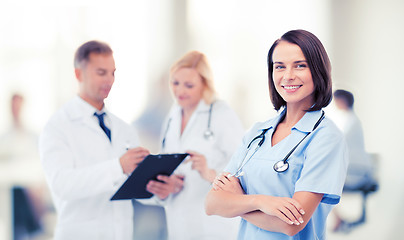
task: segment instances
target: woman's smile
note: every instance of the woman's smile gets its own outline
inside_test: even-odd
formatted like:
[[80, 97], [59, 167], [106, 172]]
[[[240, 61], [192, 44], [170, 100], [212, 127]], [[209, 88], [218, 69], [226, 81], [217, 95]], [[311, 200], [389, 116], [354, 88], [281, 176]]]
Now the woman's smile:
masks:
[[286, 90], [287, 93], [291, 93], [296, 92], [299, 88], [303, 86], [304, 85], [282, 85], [282, 88]]

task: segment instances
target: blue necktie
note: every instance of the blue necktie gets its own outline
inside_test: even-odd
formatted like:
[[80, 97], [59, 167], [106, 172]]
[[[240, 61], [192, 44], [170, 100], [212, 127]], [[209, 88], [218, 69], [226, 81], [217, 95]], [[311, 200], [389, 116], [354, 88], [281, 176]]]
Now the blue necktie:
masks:
[[104, 122], [104, 118], [105, 112], [100, 114], [94, 113], [94, 115], [98, 118], [99, 122], [99, 125], [108, 137], [111, 142], [111, 130], [106, 126]]

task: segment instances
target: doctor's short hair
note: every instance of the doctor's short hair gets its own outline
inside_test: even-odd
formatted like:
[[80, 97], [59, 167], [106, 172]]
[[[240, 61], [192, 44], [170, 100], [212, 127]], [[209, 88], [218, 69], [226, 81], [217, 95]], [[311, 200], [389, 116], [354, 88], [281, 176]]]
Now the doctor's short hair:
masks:
[[204, 88], [203, 93], [203, 97], [204, 101], [208, 104], [212, 103], [215, 99], [216, 93], [214, 86], [213, 77], [212, 71], [206, 57], [203, 53], [196, 51], [190, 51], [183, 56], [173, 64], [170, 70], [170, 78], [169, 80], [171, 83], [174, 73], [180, 69], [184, 68], [188, 68], [195, 69], [199, 74], [203, 82]]
[[77, 68], [85, 67], [89, 60], [90, 54], [92, 53], [109, 55], [113, 53], [113, 52], [109, 45], [103, 42], [93, 40], [85, 43], [80, 46], [76, 51], [74, 58], [74, 67]]
[[305, 111], [317, 111], [327, 106], [331, 102], [332, 96], [331, 64], [325, 48], [317, 37], [313, 34], [305, 30], [293, 30], [286, 33], [279, 39], [274, 42], [269, 51], [267, 60], [268, 66], [268, 81], [271, 99], [275, 109], [276, 110], [286, 106], [286, 102], [279, 94], [276, 90], [273, 80], [273, 59], [272, 59], [274, 50], [278, 44], [282, 41], [298, 45], [304, 54], [312, 76], [314, 87], [314, 105]]

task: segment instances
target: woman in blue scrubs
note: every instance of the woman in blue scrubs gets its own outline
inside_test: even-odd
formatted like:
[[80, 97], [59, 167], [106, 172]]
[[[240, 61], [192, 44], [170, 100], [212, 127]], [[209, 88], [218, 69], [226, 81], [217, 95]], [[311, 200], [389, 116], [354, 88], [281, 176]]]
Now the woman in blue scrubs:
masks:
[[206, 199], [206, 214], [227, 217], [241, 216], [242, 220], [239, 230], [238, 239], [306, 239], [325, 239], [325, 231], [326, 219], [333, 206], [339, 202], [345, 178], [348, 161], [346, 144], [343, 135], [331, 120], [326, 117], [322, 109], [330, 103], [332, 96], [331, 69], [329, 58], [322, 44], [316, 36], [306, 30], [294, 30], [286, 33], [271, 46], [268, 55], [268, 82], [272, 102], [279, 115], [273, 119], [255, 124], [243, 139], [242, 145], [236, 152], [222, 174], [215, 179], [213, 186]]

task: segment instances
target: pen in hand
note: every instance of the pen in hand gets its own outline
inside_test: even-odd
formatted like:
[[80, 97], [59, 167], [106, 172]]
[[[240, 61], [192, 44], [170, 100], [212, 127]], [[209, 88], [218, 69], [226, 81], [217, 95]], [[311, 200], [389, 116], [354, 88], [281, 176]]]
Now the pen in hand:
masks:
[[126, 174], [131, 174], [136, 168], [140, 162], [142, 162], [145, 157], [150, 154], [149, 150], [146, 149], [142, 147], [130, 148], [128, 146], [125, 147], [129, 149], [121, 156], [120, 161], [123, 171]]

